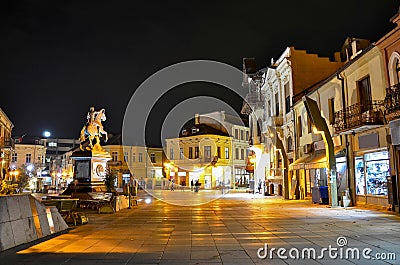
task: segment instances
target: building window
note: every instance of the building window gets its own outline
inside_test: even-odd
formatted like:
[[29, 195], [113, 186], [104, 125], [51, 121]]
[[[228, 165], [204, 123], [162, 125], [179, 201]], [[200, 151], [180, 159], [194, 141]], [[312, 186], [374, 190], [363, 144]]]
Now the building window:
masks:
[[217, 149], [217, 157], [220, 158], [221, 158], [221, 147], [218, 146]]
[[132, 153], [132, 162], [135, 162], [136, 160], [136, 153]]
[[152, 163], [156, 163], [156, 158], [155, 153], [151, 153], [150, 155], [150, 159]]
[[246, 131], [246, 141], [250, 140], [249, 139], [249, 131]]
[[297, 135], [300, 137], [302, 137], [302, 121], [301, 116], [298, 116], [297, 123]]
[[225, 147], [225, 159], [229, 159], [229, 147]]
[[287, 150], [289, 151], [293, 151], [293, 145], [292, 138], [290, 135], [287, 139]]
[[289, 83], [287, 83], [284, 85], [285, 93], [285, 109], [286, 113], [289, 113], [290, 111], [291, 103], [290, 94]]
[[41, 163], [41, 156], [38, 156], [37, 159], [37, 163]]
[[128, 152], [124, 152], [124, 162], [128, 162], [129, 161], [129, 157]]
[[195, 159], [199, 158], [199, 148], [197, 145], [195, 148]]
[[189, 159], [193, 159], [193, 147], [189, 147]]
[[244, 140], [244, 132], [242, 129], [240, 132], [240, 139], [243, 140]]
[[235, 148], [235, 159], [237, 159], [238, 161], [239, 157], [239, 149], [237, 148]]
[[112, 152], [112, 162], [114, 162], [118, 161], [118, 152], [114, 152], [116, 151]]
[[235, 139], [239, 139], [239, 133], [238, 129], [235, 129]]
[[142, 153], [138, 153], [138, 162], [143, 162], [143, 154]]
[[310, 133], [312, 132], [312, 121], [308, 114], [307, 115], [307, 132]]
[[241, 149], [241, 160], [245, 160], [244, 151], [244, 149]]
[[172, 148], [170, 148], [170, 160], [173, 160], [174, 158], [174, 149]]
[[275, 116], [279, 116], [279, 96], [277, 92], [275, 95]]
[[272, 115], [271, 102], [269, 99], [267, 102], [267, 109], [266, 109], [268, 117], [271, 117]]
[[205, 161], [211, 161], [211, 146], [204, 146], [204, 157]]
[[30, 154], [26, 154], [26, 164], [31, 163], [31, 159], [32, 155]]
[[369, 76], [366, 77], [358, 81], [357, 82], [358, 92], [359, 102], [361, 106], [361, 111], [364, 112], [368, 110], [371, 106], [372, 100], [371, 95], [371, 91], [370, 80]]
[[399, 84], [400, 82], [400, 65], [399, 60], [396, 60], [396, 67], [395, 72], [396, 70], [396, 75], [397, 83], [395, 84]]
[[334, 98], [329, 98], [328, 100], [328, 104], [329, 118], [329, 122], [331, 125], [334, 124], [334, 116], [335, 112], [334, 103]]
[[189, 147], [189, 159], [193, 159], [193, 147]]
[[179, 156], [181, 160], [184, 159], [184, 149], [182, 148], [179, 149], [180, 153]]
[[17, 153], [12, 153], [12, 161], [13, 163], [17, 162]]

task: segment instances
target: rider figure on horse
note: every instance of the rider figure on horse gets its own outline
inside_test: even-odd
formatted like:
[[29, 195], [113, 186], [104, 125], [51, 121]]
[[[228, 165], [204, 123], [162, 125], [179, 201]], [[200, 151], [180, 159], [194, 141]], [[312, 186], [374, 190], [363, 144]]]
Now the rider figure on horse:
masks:
[[95, 146], [100, 147], [99, 140], [103, 133], [105, 136], [105, 141], [107, 141], [108, 140], [107, 133], [103, 128], [102, 121], [105, 121], [106, 119], [105, 113], [105, 109], [101, 109], [100, 111], [95, 111], [94, 107], [90, 107], [90, 109], [88, 113], [87, 114], [87, 121], [86, 125], [82, 128], [80, 137], [81, 145], [81, 150], [83, 150], [82, 143], [87, 139], [89, 139], [89, 143], [90, 149], [88, 146], [87, 148], [88, 150], [92, 149], [93, 151], [93, 145], [92, 140], [96, 138], [96, 142]]

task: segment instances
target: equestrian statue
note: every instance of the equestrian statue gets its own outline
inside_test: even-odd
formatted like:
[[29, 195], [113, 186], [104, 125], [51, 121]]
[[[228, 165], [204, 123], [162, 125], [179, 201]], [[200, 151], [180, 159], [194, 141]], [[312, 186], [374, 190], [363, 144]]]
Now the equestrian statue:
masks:
[[[100, 145], [100, 138], [105, 134], [105, 142], [107, 142], [108, 138], [107, 132], [103, 128], [102, 122], [106, 120], [105, 109], [101, 109], [100, 111], [95, 111], [94, 107], [91, 107], [87, 115], [87, 123], [83, 127], [80, 134], [80, 148], [83, 152], [83, 143], [89, 138], [89, 146], [85, 149], [90, 150], [94, 150], [101, 151], [102, 149]], [[93, 145], [93, 139], [97, 140], [96, 141], [95, 145]]]

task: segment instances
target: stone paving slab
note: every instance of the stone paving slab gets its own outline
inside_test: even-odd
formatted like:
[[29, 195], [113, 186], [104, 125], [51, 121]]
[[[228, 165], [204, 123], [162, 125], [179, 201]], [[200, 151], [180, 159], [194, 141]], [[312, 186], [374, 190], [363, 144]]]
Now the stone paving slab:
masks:
[[[141, 200], [136, 208], [122, 210], [114, 214], [101, 215], [93, 213], [89, 215], [89, 224], [75, 227], [67, 233], [33, 245], [16, 248], [0, 253], [0, 264], [45, 264], [97, 264], [274, 264], [400, 264], [400, 217], [391, 213], [362, 208], [333, 208], [312, 204], [308, 201], [285, 201], [279, 198], [257, 196], [237, 193], [202, 205], [189, 207], [172, 205], [154, 199], [148, 204]], [[318, 258], [323, 248], [339, 248], [337, 238], [341, 237], [347, 243], [341, 247], [344, 252], [349, 248], [357, 248], [361, 251], [366, 248], [370, 248], [373, 254], [379, 253], [396, 255], [396, 260], [386, 260], [346, 258], [331, 259], [326, 251], [322, 259]], [[288, 256], [290, 252], [295, 258], [296, 250], [300, 253], [315, 248], [316, 258], [295, 259]], [[259, 258], [258, 249], [266, 247], [269, 252], [274, 247], [271, 257]], [[285, 250], [286, 259], [276, 253], [281, 247]]]

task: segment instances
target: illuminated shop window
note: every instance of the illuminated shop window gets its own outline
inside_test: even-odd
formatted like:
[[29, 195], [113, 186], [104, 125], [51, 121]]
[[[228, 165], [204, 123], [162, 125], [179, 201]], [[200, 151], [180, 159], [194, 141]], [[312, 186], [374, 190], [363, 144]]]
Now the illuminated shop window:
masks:
[[388, 151], [382, 151], [380, 152], [368, 153], [362, 156], [357, 156], [355, 160], [356, 192], [359, 195], [363, 195], [367, 194], [372, 195], [388, 195], [387, 186], [387, 182], [386, 178], [390, 175], [389, 160], [389, 156]]

